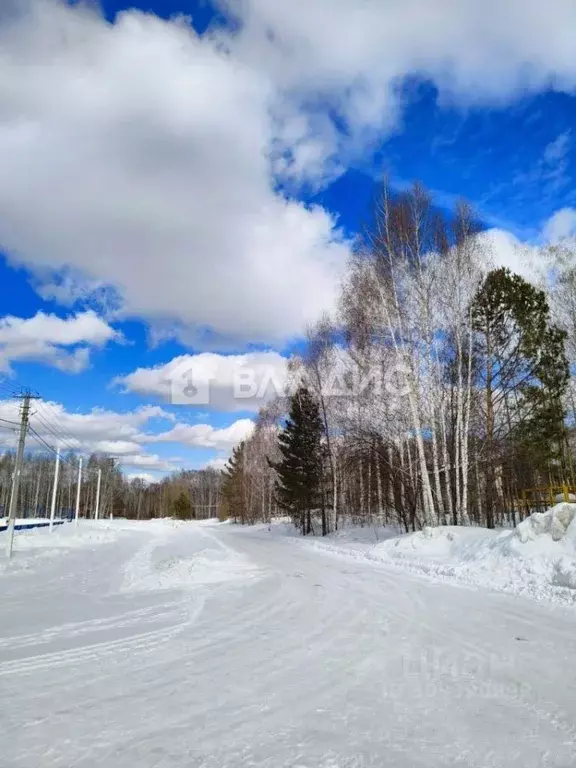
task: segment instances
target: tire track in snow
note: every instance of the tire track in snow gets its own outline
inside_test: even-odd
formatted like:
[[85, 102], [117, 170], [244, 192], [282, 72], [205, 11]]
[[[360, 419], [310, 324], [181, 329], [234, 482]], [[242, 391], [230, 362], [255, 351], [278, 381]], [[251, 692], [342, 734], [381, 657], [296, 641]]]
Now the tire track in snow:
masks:
[[[498, 673], [502, 680], [498, 687], [516, 691], [514, 701], [509, 701], [513, 706], [530, 711], [538, 720], [546, 722], [563, 737], [569, 737], [569, 744], [576, 747], [576, 727], [567, 712], [549, 699], [545, 698], [526, 682], [511, 674], [503, 666]], [[440, 641], [447, 647], [457, 639], [460, 651], [465, 651], [478, 661], [488, 662], [489, 667], [497, 658], [496, 653], [487, 651], [485, 645], [474, 641], [453, 626], [448, 631], [442, 623], [435, 619], [434, 623], [425, 620], [426, 613], [425, 602], [416, 591], [410, 590], [411, 603], [418, 602], [416, 610], [410, 612], [413, 621], [417, 621], [420, 630], [425, 629], [427, 634]], [[389, 564], [380, 560], [356, 556], [353, 551], [303, 542], [297, 541], [297, 545], [312, 549], [330, 556], [356, 561], [360, 570], [363, 566], [375, 569], [379, 574], [390, 573], [389, 565], [396, 566], [396, 562]], [[469, 674], [468, 685], [476, 684], [478, 690], [484, 681], [477, 675]], [[421, 575], [415, 569], [414, 575], [417, 579]], [[372, 594], [373, 601], [377, 606], [378, 602]], [[467, 585], [473, 591], [476, 585]], [[350, 584], [349, 589], [354, 590], [354, 584]], [[529, 623], [523, 618], [524, 626]], [[462, 686], [461, 678], [457, 685]]]
[[[309, 621], [313, 631], [300, 638], [300, 645], [286, 645], [275, 641], [264, 655], [259, 654], [259, 678], [250, 682], [250, 699], [265, 699], [264, 693], [272, 687], [283, 692], [276, 702], [260, 711], [259, 717], [268, 720], [273, 719], [280, 711], [302, 706], [304, 701], [307, 709], [313, 709], [338, 694], [345, 692], [351, 684], [351, 679], [340, 676], [326, 680], [319, 686], [317, 678], [298, 678], [299, 685], [295, 687], [289, 684], [302, 666], [302, 647], [306, 648], [306, 665], [320, 665], [328, 658], [338, 658], [338, 652], [343, 650], [343, 636], [348, 636], [355, 623], [369, 622], [370, 613], [367, 609], [360, 615], [354, 601], [354, 592], [349, 590], [348, 585], [332, 584], [339, 594], [333, 595], [328, 594], [329, 602], [325, 602], [323, 596], [317, 604], [308, 607], [302, 600], [302, 585], [314, 590], [313, 582], [325, 581], [329, 574], [317, 560], [310, 560], [306, 565], [302, 582], [280, 577], [281, 591], [276, 595], [282, 607], [272, 618], [281, 620], [279, 626], [289, 626], [295, 623], [304, 608], [310, 612]], [[231, 691], [225, 697], [220, 694], [213, 704], [204, 704], [205, 720], [210, 721], [210, 714], [224, 706], [231, 707], [236, 701], [241, 710], [242, 692]], [[379, 603], [378, 609], [386, 614], [387, 619], [407, 617], [405, 612], [394, 610]], [[242, 652], [243, 645], [248, 651], [255, 638], [253, 634], [236, 641], [236, 652]], [[209, 736], [217, 732], [218, 725], [204, 721], [203, 731]], [[203, 673], [212, 674], [217, 670], [218, 663], [206, 666], [202, 659]], [[246, 717], [243, 713], [230, 721], [231, 727], [240, 726]], [[359, 658], [355, 672], [355, 677], [364, 663]], [[412, 618], [416, 620], [416, 612], [411, 609]], [[407, 601], [408, 605], [413, 606], [413, 601]], [[269, 616], [265, 625], [270, 626]], [[277, 684], [283, 680], [284, 686]], [[364, 676], [370, 675], [368, 669]]]
[[[391, 610], [389, 606], [385, 609], [389, 618], [401, 619], [419, 628], [420, 642], [425, 638], [441, 648], [453, 648], [456, 641], [459, 654], [466, 653], [483, 662], [477, 674], [471, 673], [456, 680], [442, 679], [442, 670], [428, 670], [429, 675], [434, 672], [447, 687], [446, 693], [462, 691], [463, 686], [486, 683], [481, 672], [494, 661], [494, 657], [482, 643], [474, 642], [468, 634], [445, 630], [441, 622], [436, 619], [432, 622], [426, 619], [428, 613], [422, 591], [413, 588], [418, 579], [406, 581], [402, 590], [402, 581], [384, 564], [378, 564], [377, 570], [379, 586], [384, 579], [393, 587], [396, 593], [403, 592], [404, 601], [395, 600], [395, 608]], [[509, 685], [517, 692], [513, 698], [506, 695], [492, 696], [494, 702], [504, 703], [513, 710], [523, 710], [530, 713], [536, 722], [546, 722], [563, 740], [564, 746], [574, 744], [574, 727], [560, 707], [511, 675], [507, 675], [501, 668], [496, 675], [500, 679], [494, 689], [495, 693]], [[346, 680], [340, 685], [332, 681], [314, 689], [310, 696], [306, 688], [306, 681], [301, 681], [297, 696], [283, 696], [277, 706], [261, 713], [260, 717], [273, 719], [280, 711], [288, 709], [297, 702], [306, 701], [306, 711], [310, 711], [325, 699], [328, 692], [331, 700], [350, 688], [350, 680]], [[342, 599], [353, 599], [358, 586], [358, 574], [370, 572], [371, 565], [357, 561], [357, 565], [343, 584], [333, 584], [341, 593]], [[334, 642], [329, 644], [322, 643], [312, 654], [313, 658], [322, 659], [325, 652], [338, 644], [338, 638], [344, 625], [340, 620], [330, 625], [322, 612], [317, 618], [326, 632], [334, 631]], [[374, 674], [373, 659], [369, 658], [355, 666], [355, 679], [352, 685], [360, 691]], [[373, 588], [363, 592], [363, 598], [368, 597], [375, 611], [383, 611], [382, 595], [378, 595]], [[289, 663], [283, 670], [277, 671], [264, 668], [264, 675], [267, 680], [281, 678], [284, 672], [291, 673], [297, 666]], [[241, 726], [243, 718], [239, 717], [229, 723], [234, 727]], [[315, 638], [313, 634], [304, 638], [308, 649]], [[307, 565], [306, 570], [311, 582], [316, 577]], [[265, 682], [255, 693], [268, 687]], [[414, 653], [408, 644], [405, 651]], [[347, 631], [354, 630], [349, 625]], [[212, 729], [214, 735], [218, 729]]]
[[6, 648], [36, 646], [56, 641], [79, 637], [98, 631], [105, 631], [126, 628], [132, 626], [137, 626], [147, 622], [152, 622], [165, 617], [170, 617], [174, 607], [180, 605], [176, 601], [159, 606], [152, 606], [123, 613], [116, 617], [109, 617], [81, 622], [72, 622], [55, 626], [37, 633], [33, 633], [0, 638], [0, 649]]
[[[111, 640], [105, 640], [64, 651], [32, 655], [18, 660], [0, 662], [0, 676], [15, 674], [24, 674], [64, 665], [74, 665], [90, 663], [118, 653], [151, 652], [171, 638], [183, 631], [186, 626], [193, 623], [204, 607], [204, 597], [197, 602], [195, 607], [191, 612], [189, 606], [184, 606], [174, 615], [181, 620], [172, 625], [147, 632], [141, 632], [126, 638]], [[112, 629], [118, 625], [111, 624]]]

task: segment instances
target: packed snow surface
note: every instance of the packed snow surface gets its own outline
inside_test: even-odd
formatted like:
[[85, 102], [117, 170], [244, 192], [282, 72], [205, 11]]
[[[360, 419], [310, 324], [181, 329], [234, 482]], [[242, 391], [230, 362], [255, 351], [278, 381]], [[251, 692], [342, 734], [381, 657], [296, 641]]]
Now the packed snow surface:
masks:
[[483, 574], [488, 587], [488, 570], [507, 567], [515, 580], [533, 566], [540, 584], [559, 576], [558, 562], [574, 555], [573, 509], [561, 506], [506, 533], [448, 529], [398, 537], [397, 531], [367, 528], [341, 532], [326, 542], [300, 541], [289, 526], [245, 528], [213, 522], [204, 525], [160, 521], [133, 523], [118, 521], [64, 526], [50, 535], [43, 530], [16, 535], [14, 560], [0, 556], [0, 686], [2, 690], [1, 768], [323, 768], [512, 768], [572, 768], [576, 763], [576, 608], [478, 587], [449, 572], [452, 566]]

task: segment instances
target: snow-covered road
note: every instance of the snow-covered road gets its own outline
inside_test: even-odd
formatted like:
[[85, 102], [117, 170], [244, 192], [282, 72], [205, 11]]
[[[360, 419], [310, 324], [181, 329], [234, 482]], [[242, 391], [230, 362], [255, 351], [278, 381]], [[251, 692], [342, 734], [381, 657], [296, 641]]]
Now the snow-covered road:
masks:
[[440, 584], [394, 569], [326, 554], [288, 539], [226, 525], [138, 526], [93, 547], [63, 548], [56, 556], [7, 567], [0, 576], [0, 722], [0, 765], [4, 768], [239, 768], [250, 765], [265, 768], [408, 768], [444, 766], [521, 768], [572, 767], [576, 764], [576, 610], [492, 592]]

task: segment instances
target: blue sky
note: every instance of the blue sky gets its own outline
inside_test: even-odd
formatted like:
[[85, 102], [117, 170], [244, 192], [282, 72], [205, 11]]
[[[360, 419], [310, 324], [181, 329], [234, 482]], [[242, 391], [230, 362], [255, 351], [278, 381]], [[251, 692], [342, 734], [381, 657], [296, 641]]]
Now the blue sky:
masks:
[[[555, 20], [538, 4], [511, 1], [506, 14], [497, 2], [480, 29], [475, 4], [464, 1], [435, 13], [424, 0], [410, 0], [407, 15], [395, 4], [367, 0], [361, 14], [353, 1], [297, 0], [289, 7], [280, 0], [248, 0], [243, 4], [148, 0], [139, 4], [104, 1], [100, 12], [56, 0], [33, 0], [0, 17], [0, 61], [6, 74], [0, 84], [0, 161], [4, 170], [0, 188], [0, 278], [2, 282], [0, 361], [6, 382], [33, 386], [49, 404], [53, 418], [83, 451], [110, 449], [128, 473], [159, 477], [169, 471], [223, 461], [234, 442], [248, 432], [258, 402], [234, 400], [231, 391], [232, 364], [283, 379], [284, 358], [299, 346], [305, 324], [334, 307], [341, 275], [356, 232], [370, 216], [370, 205], [384, 170], [399, 190], [417, 178], [433, 191], [438, 205], [449, 208], [460, 196], [469, 200], [505, 249], [502, 262], [514, 264], [514, 246], [572, 232], [576, 220], [575, 173], [576, 66], [570, 38], [562, 32], [576, 21], [571, 3], [558, 0]], [[199, 382], [213, 376], [210, 403], [172, 405], [165, 381], [173, 361], [184, 361]], [[441, 15], [449, 10], [454, 34]], [[12, 415], [14, 406], [4, 403], [0, 411]]]

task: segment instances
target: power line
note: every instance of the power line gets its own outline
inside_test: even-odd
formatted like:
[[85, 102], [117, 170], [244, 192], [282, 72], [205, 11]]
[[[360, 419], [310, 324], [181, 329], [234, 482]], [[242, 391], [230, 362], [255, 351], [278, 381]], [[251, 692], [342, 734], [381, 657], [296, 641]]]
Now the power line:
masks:
[[[72, 435], [65, 430], [60, 424], [61, 416], [56, 413], [54, 408], [50, 406], [44, 401], [39, 401], [36, 415], [41, 418], [49, 425], [50, 429], [56, 432], [60, 435], [69, 439], [74, 439]], [[52, 416], [48, 409], [49, 407], [52, 414]]]
[[[49, 443], [53, 439], [57, 443], [60, 449], [63, 447], [74, 454], [79, 453], [82, 445], [82, 440], [78, 438], [62, 427], [60, 423], [62, 416], [51, 403], [41, 398], [39, 394], [17, 383], [9, 382], [5, 379], [0, 378], [0, 392], [4, 392], [12, 398], [18, 398], [24, 400], [26, 397], [37, 400], [34, 411], [31, 415], [31, 420], [36, 422], [37, 430], [29, 422], [26, 431], [41, 446], [57, 457], [59, 450]], [[16, 432], [21, 423], [0, 417], [0, 428], [12, 432]], [[78, 465], [60, 455], [62, 462], [75, 469]], [[85, 474], [95, 475], [98, 470], [86, 466], [84, 470]]]
[[[74, 453], [78, 452], [79, 447], [83, 441], [74, 436], [68, 431], [55, 426], [51, 419], [48, 411], [52, 412], [55, 418], [59, 419], [60, 417], [53, 405], [42, 399], [38, 404], [41, 413], [36, 413], [35, 416], [40, 422], [60, 444], [62, 444]], [[86, 468], [85, 472], [92, 472], [96, 473], [97, 470]], [[64, 462], [71, 464], [67, 460], [61, 457]], [[53, 453], [56, 450], [52, 448]]]
[[17, 422], [1, 418], [0, 417], [0, 422], [1, 422], [17, 426], [19, 426], [19, 422]]
[[[58, 455], [59, 451], [48, 443], [42, 436], [38, 434], [36, 430], [30, 426], [28, 426], [28, 432], [32, 434], [35, 439], [41, 444], [55, 455]], [[69, 464], [70, 466], [74, 466], [72, 463], [62, 457], [61, 458], [62, 461]]]
[[[61, 415], [56, 412], [56, 410], [52, 404], [43, 400], [38, 404], [41, 410], [44, 418], [51, 424], [53, 424], [52, 419], [53, 417], [59, 425], [55, 429], [59, 434], [69, 441], [76, 442], [76, 438], [67, 430], [60, 426], [59, 421], [61, 419]], [[52, 417], [50, 414], [51, 411]]]
[[[34, 428], [29, 425], [28, 428], [28, 433], [32, 435], [34, 439], [46, 448], [56, 456], [58, 456], [59, 452], [58, 449], [52, 446], [40, 435], [38, 433]], [[60, 454], [60, 461], [77, 470], [77, 465], [74, 464], [69, 460], [65, 458]], [[96, 473], [97, 470], [93, 469], [86, 468], [84, 473]]]
[[28, 394], [33, 399], [38, 399], [38, 393], [28, 387], [26, 387], [17, 382], [9, 381], [5, 376], [0, 381], [0, 389], [11, 397], [22, 399]]
[[75, 450], [77, 446], [73, 446], [69, 441], [65, 439], [63, 435], [55, 430], [51, 425], [46, 422], [44, 418], [37, 413], [34, 414], [34, 419], [40, 422], [44, 429], [52, 435], [58, 442], [62, 443], [70, 450]]
[[[60, 463], [66, 464], [78, 474], [76, 504], [76, 519], [79, 515], [82, 477], [82, 456], [78, 457], [77, 454], [83, 442], [61, 427], [60, 421], [62, 417], [51, 404], [41, 400], [40, 396], [29, 389], [10, 387], [0, 379], [0, 397], [6, 395], [22, 400], [21, 417], [20, 422], [0, 417], [0, 430], [11, 433], [20, 433], [13, 475], [10, 502], [8, 548], [8, 555], [11, 556], [16, 513], [18, 508], [18, 497], [21, 473], [28, 474], [23, 464], [26, 436], [30, 435], [37, 444], [47, 451], [56, 456], [50, 516], [52, 530], [56, 511]], [[102, 490], [103, 473], [102, 461], [96, 461], [97, 467], [86, 468], [85, 479], [94, 478], [96, 482], [96, 497], [94, 515], [97, 520], [99, 516], [102, 491], [107, 499], [109, 492], [106, 481]], [[37, 510], [42, 470], [38, 476], [35, 505]], [[30, 414], [30, 407], [32, 399], [38, 400], [38, 410]], [[71, 452], [71, 458], [65, 458], [60, 454], [63, 446]], [[12, 440], [6, 438], [2, 441], [8, 449]], [[34, 419], [36, 428], [28, 422], [31, 414]], [[56, 441], [56, 449], [51, 443], [51, 439]], [[67, 479], [70, 489], [70, 474]]]
[[0, 389], [8, 393], [12, 396], [16, 393], [16, 389], [14, 387], [10, 387], [5, 384], [4, 381], [0, 381]]
[[[55, 425], [45, 407], [46, 403], [43, 402], [39, 404], [40, 409], [40, 413], [36, 413], [36, 417], [42, 425], [58, 442], [63, 444], [70, 451], [77, 451], [81, 443], [79, 439], [63, 428], [59, 424]], [[55, 414], [57, 422], [61, 417]]]
[[[30, 425], [27, 430], [38, 442], [50, 451], [57, 456], [59, 452], [58, 449], [52, 446], [40, 435]], [[70, 466], [74, 467], [76, 466], [66, 459], [61, 456], [61, 460], [65, 463], [70, 465]]]

